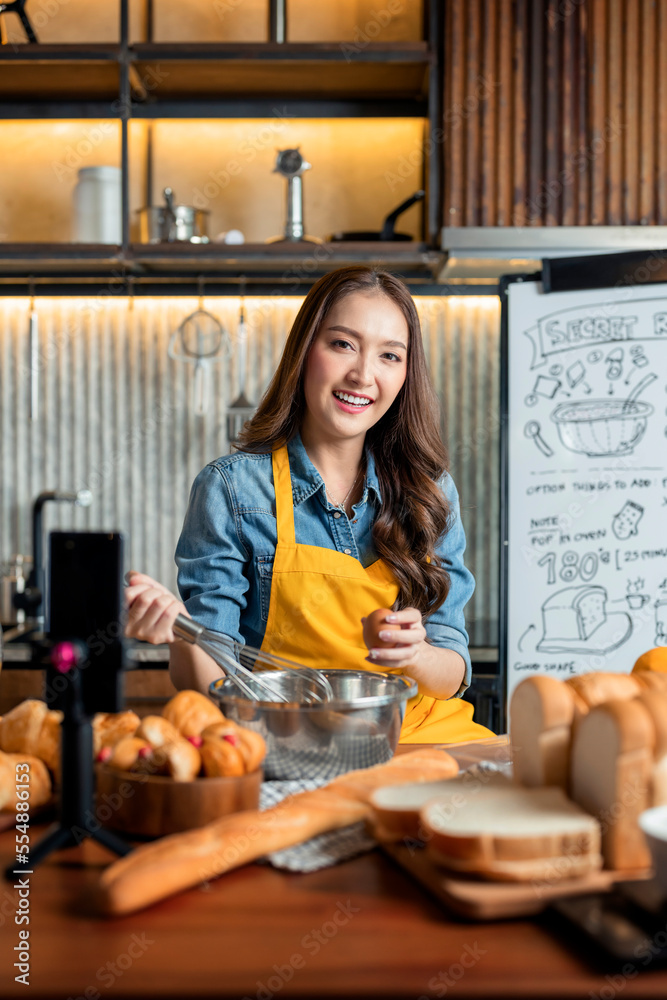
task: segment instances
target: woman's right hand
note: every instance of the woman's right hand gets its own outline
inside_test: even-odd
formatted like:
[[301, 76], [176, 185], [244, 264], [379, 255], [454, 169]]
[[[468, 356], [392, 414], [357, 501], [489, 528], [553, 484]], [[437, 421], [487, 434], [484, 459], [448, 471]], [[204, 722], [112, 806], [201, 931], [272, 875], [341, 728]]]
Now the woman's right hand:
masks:
[[165, 587], [147, 575], [131, 570], [126, 577], [128, 585], [125, 589], [125, 602], [127, 609], [127, 622], [124, 635], [157, 644], [178, 642], [171, 628], [178, 613], [190, 617], [184, 605]]

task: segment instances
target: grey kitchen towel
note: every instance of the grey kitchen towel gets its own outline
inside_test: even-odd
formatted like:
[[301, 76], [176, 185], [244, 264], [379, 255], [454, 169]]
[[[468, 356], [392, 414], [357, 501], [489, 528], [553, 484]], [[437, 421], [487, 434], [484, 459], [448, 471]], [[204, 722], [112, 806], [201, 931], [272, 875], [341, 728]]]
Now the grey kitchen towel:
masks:
[[[350, 826], [319, 835], [303, 843], [267, 855], [265, 859], [275, 867], [294, 872], [312, 872], [335, 864], [376, 847], [376, 841], [366, 833], [363, 821]], [[277, 804], [290, 795], [320, 787], [327, 782], [310, 780], [268, 781], [263, 783], [260, 795], [260, 809], [264, 810]]]
[[[319, 835], [305, 842], [267, 855], [263, 860], [277, 868], [294, 872], [313, 872], [351, 858], [374, 848], [377, 842], [368, 834], [364, 822], [359, 822], [344, 828]], [[260, 809], [264, 810], [276, 805], [288, 796], [320, 787], [327, 782], [311, 780], [267, 781], [262, 784], [260, 796]], [[481, 761], [466, 769], [468, 773], [481, 778], [494, 772], [509, 775], [508, 766], [494, 761]]]

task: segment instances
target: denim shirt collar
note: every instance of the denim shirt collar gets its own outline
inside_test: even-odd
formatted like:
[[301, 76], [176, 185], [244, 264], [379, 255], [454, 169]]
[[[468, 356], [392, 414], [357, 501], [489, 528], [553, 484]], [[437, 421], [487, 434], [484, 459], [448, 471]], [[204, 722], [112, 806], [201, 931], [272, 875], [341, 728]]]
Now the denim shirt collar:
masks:
[[[324, 481], [308, 456], [298, 431], [287, 444], [291, 475], [294, 505], [298, 505], [320, 490], [320, 500], [326, 508], [335, 507], [327, 499]], [[369, 491], [374, 492], [376, 498], [381, 503], [381, 494], [373, 456], [369, 449], [365, 446], [366, 466], [366, 473], [363, 496], [360, 501], [361, 505], [367, 501]]]

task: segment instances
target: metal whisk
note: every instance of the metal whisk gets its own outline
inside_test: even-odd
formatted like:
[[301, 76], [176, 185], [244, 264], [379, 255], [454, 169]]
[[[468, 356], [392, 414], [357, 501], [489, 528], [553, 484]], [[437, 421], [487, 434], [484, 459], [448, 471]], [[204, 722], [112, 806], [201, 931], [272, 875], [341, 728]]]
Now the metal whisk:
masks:
[[227, 639], [221, 639], [219, 635], [191, 619], [179, 614], [172, 625], [174, 634], [203, 649], [221, 668], [225, 674], [247, 698], [253, 701], [287, 702], [291, 700], [262, 674], [256, 674], [243, 663], [272, 670], [309, 676], [318, 690], [305, 691], [304, 700], [308, 704], [325, 702], [333, 699], [333, 691], [327, 679], [316, 669], [302, 666], [292, 661], [262, 651], [254, 647], [240, 644]]

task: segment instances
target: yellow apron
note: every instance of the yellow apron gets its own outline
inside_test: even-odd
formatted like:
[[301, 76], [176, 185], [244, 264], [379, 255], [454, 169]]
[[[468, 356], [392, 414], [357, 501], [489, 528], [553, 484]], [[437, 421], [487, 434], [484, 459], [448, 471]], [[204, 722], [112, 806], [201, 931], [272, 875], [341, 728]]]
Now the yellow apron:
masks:
[[[393, 572], [381, 558], [365, 569], [355, 557], [327, 548], [296, 543], [291, 479], [287, 449], [284, 445], [272, 453], [276, 500], [277, 536], [267, 626], [261, 650], [293, 659], [309, 667], [392, 671], [367, 662], [368, 651], [363, 640], [360, 618], [381, 607], [392, 607], [399, 591]], [[408, 701], [400, 738], [401, 743], [454, 743], [490, 737], [493, 733], [472, 721], [473, 706], [459, 698], [444, 700], [418, 695]]]

